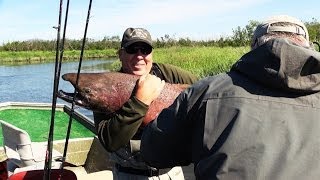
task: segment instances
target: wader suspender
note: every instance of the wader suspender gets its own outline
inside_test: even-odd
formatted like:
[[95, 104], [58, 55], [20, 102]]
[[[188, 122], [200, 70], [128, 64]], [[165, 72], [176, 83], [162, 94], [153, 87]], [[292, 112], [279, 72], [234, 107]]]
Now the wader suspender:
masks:
[[162, 72], [161, 71], [158, 65], [154, 63], [151, 69], [151, 73], [150, 71], [151, 74], [156, 76], [160, 78], [161, 80], [165, 80], [165, 79]]

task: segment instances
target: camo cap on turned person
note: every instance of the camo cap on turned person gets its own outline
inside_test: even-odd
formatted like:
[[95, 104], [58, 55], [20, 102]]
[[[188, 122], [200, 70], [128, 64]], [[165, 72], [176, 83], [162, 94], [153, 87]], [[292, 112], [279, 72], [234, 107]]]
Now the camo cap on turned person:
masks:
[[[304, 37], [309, 43], [309, 36], [308, 31], [304, 23], [297, 19], [293, 17], [286, 15], [276, 15], [278, 16], [273, 16], [269, 18], [257, 26], [254, 32], [253, 38], [253, 42], [254, 42], [259, 38], [262, 36], [271, 32], [288, 32], [293, 33], [304, 36]], [[279, 22], [291, 23], [292, 25], [283, 26], [279, 25], [272, 25]]]
[[132, 44], [138, 42], [143, 42], [151, 46], [152, 48], [152, 41], [150, 33], [145, 29], [143, 28], [127, 28], [124, 33], [123, 36], [121, 44], [121, 47], [127, 47]]

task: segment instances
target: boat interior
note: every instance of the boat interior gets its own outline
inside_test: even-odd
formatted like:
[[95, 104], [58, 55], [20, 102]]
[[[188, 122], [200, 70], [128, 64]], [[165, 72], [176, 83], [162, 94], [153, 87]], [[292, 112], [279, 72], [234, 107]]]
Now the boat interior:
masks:
[[[113, 163], [109, 156], [109, 152], [104, 149], [97, 138], [98, 137], [87, 137], [85, 138], [70, 138], [68, 141], [67, 151], [64, 163], [61, 160], [63, 156], [66, 140], [54, 140], [52, 146], [53, 147], [51, 169], [61, 169], [71, 171], [76, 177], [76, 179], [87, 179], [91, 178], [98, 179], [112, 179], [112, 169]], [[22, 129], [18, 128], [11, 124], [1, 120], [0, 122], [2, 129], [3, 145], [0, 149], [0, 162], [5, 165], [9, 179], [27, 179], [22, 177], [26, 177], [26, 172], [32, 174], [44, 169], [44, 157], [46, 153], [47, 142], [32, 142], [27, 132]], [[24, 103], [17, 103], [13, 102], [11, 103], [0, 103], [0, 109], [15, 108], [43, 108], [48, 106], [48, 104]], [[74, 115], [78, 121], [90, 130], [94, 131], [93, 123], [85, 116], [78, 112], [77, 111]], [[59, 108], [68, 113], [70, 113], [70, 107], [66, 105], [60, 105]], [[43, 174], [42, 172], [41, 177], [36, 177], [42, 179]], [[24, 175], [20, 175], [22, 171]], [[19, 178], [14, 178], [16, 176]]]

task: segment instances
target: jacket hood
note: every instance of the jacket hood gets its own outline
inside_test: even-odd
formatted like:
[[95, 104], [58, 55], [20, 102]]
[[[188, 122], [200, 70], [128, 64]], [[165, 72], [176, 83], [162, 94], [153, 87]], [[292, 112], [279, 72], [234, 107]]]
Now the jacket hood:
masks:
[[320, 91], [320, 53], [314, 50], [299, 46], [286, 39], [273, 39], [256, 49], [249, 52], [240, 58], [241, 59], [234, 64], [231, 70], [237, 71], [251, 79], [269, 87], [280, 89], [286, 91], [304, 93], [312, 93]]

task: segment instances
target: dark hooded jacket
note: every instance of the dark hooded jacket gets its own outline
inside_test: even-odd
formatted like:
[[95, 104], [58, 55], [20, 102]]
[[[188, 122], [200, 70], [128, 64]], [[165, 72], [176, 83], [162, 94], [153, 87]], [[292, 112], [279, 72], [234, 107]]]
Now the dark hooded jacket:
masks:
[[172, 106], [162, 111], [156, 120], [149, 124], [144, 130], [141, 142], [141, 152], [145, 161], [155, 167], [161, 168], [195, 163], [195, 176], [199, 179], [245, 179], [249, 180], [264, 179], [280, 180], [287, 179], [318, 179], [320, 175], [320, 75], [320, 53], [294, 44], [285, 39], [274, 39], [244, 55], [232, 68], [230, 72], [218, 75], [201, 80], [185, 91], [178, 97]]

